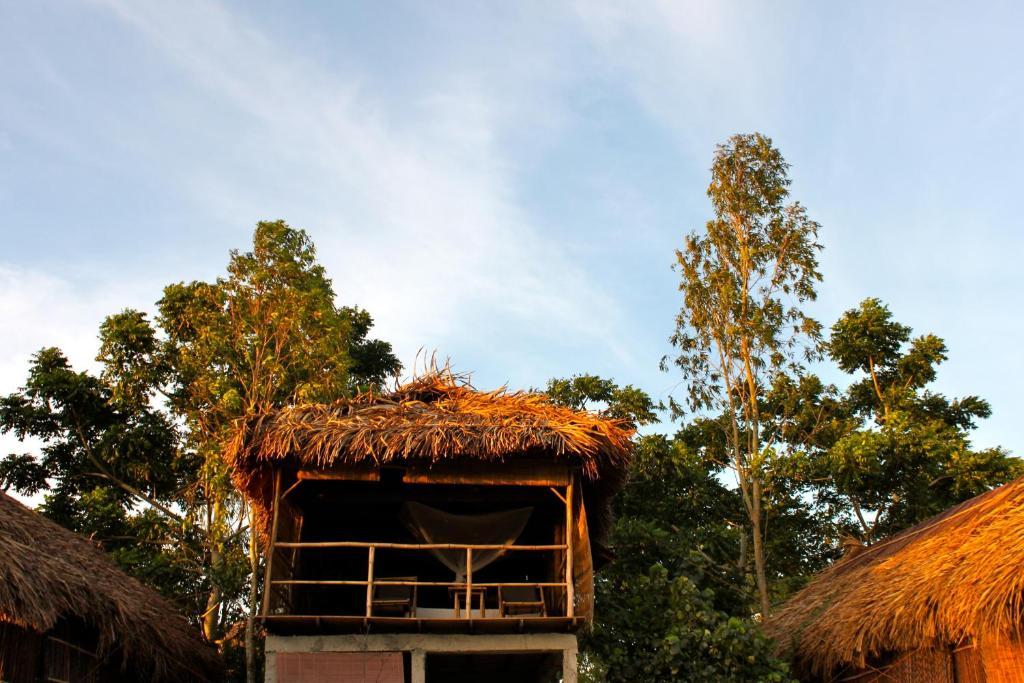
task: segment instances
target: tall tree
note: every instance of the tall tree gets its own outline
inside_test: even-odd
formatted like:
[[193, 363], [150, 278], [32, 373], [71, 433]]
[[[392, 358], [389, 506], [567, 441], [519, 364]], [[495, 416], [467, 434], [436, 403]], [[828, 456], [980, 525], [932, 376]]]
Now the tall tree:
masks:
[[[168, 337], [168, 357], [176, 372], [171, 402], [189, 424], [189, 438], [206, 463], [204, 485], [210, 505], [209, 523], [227, 537], [232, 505], [237, 506], [221, 454], [239, 418], [290, 404], [319, 401], [328, 402], [399, 371], [400, 365], [387, 343], [365, 338], [373, 321], [365, 311], [338, 307], [332, 286], [307, 234], [280, 221], [258, 223], [250, 252], [231, 251], [226, 275], [213, 283], [195, 282], [168, 286], [159, 304], [160, 322]], [[256, 673], [253, 628], [258, 593], [259, 551], [255, 534], [249, 533], [250, 574], [246, 632], [247, 679], [254, 682]], [[221, 595], [216, 589], [209, 594], [208, 635], [216, 628], [215, 615]], [[215, 554], [212, 561], [216, 567], [220, 556]]]
[[764, 539], [764, 486], [766, 474], [772, 467], [774, 433], [765, 430], [768, 421], [761, 411], [762, 398], [776, 375], [796, 372], [802, 357], [814, 357], [820, 344], [820, 325], [806, 314], [801, 305], [814, 298], [820, 278], [817, 259], [819, 226], [799, 203], [787, 203], [789, 188], [788, 165], [768, 137], [756, 133], [734, 136], [715, 150], [708, 193], [715, 213], [702, 233], [691, 232], [677, 258], [683, 303], [671, 341], [678, 351], [674, 361], [687, 383], [689, 408], [724, 416], [726, 443], [750, 529], [759, 607], [765, 616], [771, 611]]

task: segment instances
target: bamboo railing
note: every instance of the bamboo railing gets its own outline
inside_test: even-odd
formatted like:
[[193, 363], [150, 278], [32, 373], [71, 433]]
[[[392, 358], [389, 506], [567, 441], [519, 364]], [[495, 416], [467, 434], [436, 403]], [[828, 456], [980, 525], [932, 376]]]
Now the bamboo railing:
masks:
[[[274, 542], [274, 549], [327, 549], [342, 548], [365, 549], [367, 553], [367, 579], [276, 579], [268, 572], [267, 598], [264, 603], [264, 617], [268, 614], [270, 589], [275, 586], [366, 586], [365, 618], [373, 617], [373, 598], [375, 586], [447, 587], [465, 591], [466, 618], [470, 620], [473, 591], [479, 589], [517, 587], [561, 588], [566, 590], [567, 602], [566, 615], [572, 617], [572, 590], [571, 561], [566, 561], [566, 571], [563, 580], [543, 582], [474, 582], [472, 572], [473, 551], [536, 552], [565, 551], [568, 557], [571, 547], [567, 544], [527, 545], [504, 544], [398, 543], [388, 542], [328, 541], [310, 542]], [[377, 550], [429, 551], [437, 549], [454, 550], [466, 550], [466, 570], [465, 581], [416, 581], [376, 578], [374, 572]]]

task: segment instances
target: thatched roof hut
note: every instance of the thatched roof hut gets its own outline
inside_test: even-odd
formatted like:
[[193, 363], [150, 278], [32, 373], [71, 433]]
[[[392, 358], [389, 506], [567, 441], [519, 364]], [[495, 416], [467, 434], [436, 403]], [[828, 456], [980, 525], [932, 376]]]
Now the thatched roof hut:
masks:
[[1024, 477], [965, 502], [929, 520], [841, 560], [822, 573], [781, 608], [765, 625], [799, 674], [808, 680], [877, 680], [982, 681], [1024, 680], [1024, 649], [1020, 644], [1024, 629]]
[[51, 640], [66, 646], [74, 657], [89, 657], [93, 680], [206, 681], [217, 668], [216, 657], [183, 618], [159, 595], [119, 569], [102, 551], [86, 539], [41, 516], [5, 494], [0, 494], [0, 681], [37, 681], [44, 658], [50, 657], [49, 666], [64, 666], [45, 650]]
[[384, 393], [369, 392], [327, 405], [301, 405], [258, 416], [243, 424], [227, 453], [237, 485], [250, 497], [264, 521], [272, 500], [271, 470], [281, 467], [329, 468], [333, 465], [463, 462], [505, 462], [515, 459], [551, 459], [581, 468], [592, 535], [599, 541], [608, 532], [610, 499], [624, 484], [632, 450], [633, 427], [626, 422], [555, 405], [542, 393], [476, 390], [462, 378], [447, 372], [435, 372]]

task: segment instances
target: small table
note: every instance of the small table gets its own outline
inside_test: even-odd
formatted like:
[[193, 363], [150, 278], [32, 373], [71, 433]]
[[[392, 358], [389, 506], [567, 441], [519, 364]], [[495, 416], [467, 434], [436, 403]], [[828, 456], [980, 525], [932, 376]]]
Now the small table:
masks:
[[[481, 618], [485, 618], [485, 605], [486, 587], [472, 587], [470, 590], [470, 603], [467, 612], [467, 618], [472, 617], [473, 602], [476, 601], [479, 606], [479, 613]], [[467, 590], [463, 588], [449, 587], [450, 594], [453, 594], [453, 606], [454, 618], [461, 618], [461, 611], [465, 602]]]

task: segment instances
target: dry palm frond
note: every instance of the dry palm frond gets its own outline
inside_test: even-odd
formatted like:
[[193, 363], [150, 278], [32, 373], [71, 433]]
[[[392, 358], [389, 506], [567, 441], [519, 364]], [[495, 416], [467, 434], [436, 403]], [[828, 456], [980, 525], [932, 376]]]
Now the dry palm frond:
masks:
[[463, 376], [455, 375], [445, 367], [384, 394], [371, 392], [330, 404], [296, 406], [261, 415], [241, 423], [226, 454], [237, 484], [253, 501], [264, 517], [269, 504], [269, 470], [286, 462], [303, 467], [326, 468], [336, 464], [468, 461], [502, 462], [521, 457], [562, 460], [581, 469], [592, 495], [588, 502], [595, 505], [596, 537], [607, 524], [607, 502], [623, 483], [632, 448], [633, 428], [623, 421], [555, 405], [544, 394], [499, 390], [487, 392], [475, 390]]

